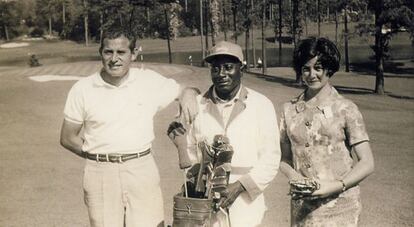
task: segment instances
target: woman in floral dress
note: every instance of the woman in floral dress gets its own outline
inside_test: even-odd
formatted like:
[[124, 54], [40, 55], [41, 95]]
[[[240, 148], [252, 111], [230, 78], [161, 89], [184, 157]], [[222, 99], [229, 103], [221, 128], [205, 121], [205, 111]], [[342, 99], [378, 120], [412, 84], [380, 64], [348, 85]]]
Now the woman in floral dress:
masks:
[[304, 82], [307, 87], [303, 93], [284, 105], [280, 124], [281, 132], [282, 161], [280, 166], [281, 170], [288, 178], [290, 182], [308, 179], [320, 186], [311, 195], [298, 199], [292, 197], [291, 210], [291, 226], [327, 226], [332, 227], [357, 226], [361, 209], [359, 183], [374, 171], [374, 163], [368, 137], [362, 116], [356, 104], [340, 95], [334, 87], [330, 85], [329, 80], [339, 68], [340, 60], [340, 53], [332, 42], [324, 38], [308, 38], [299, 43], [294, 52], [294, 68], [296, 72], [301, 74]]

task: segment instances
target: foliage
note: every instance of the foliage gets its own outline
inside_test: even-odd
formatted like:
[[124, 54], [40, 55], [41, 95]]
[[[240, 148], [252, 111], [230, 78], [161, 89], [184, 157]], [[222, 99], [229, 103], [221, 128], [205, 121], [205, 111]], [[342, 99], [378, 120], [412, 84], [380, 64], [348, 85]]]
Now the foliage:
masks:
[[1, 30], [0, 35], [5, 38], [7, 38], [6, 35], [10, 38], [14, 37], [14, 36], [18, 35], [16, 27], [18, 27], [21, 21], [21, 16], [19, 12], [19, 5], [17, 2], [11, 1], [12, 2], [4, 1], [0, 1], [0, 20]]

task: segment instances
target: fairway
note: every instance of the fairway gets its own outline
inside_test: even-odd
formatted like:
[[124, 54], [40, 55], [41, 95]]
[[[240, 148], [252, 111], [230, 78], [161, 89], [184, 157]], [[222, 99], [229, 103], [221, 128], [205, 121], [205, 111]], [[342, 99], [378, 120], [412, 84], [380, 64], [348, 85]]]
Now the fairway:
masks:
[[[82, 178], [84, 161], [64, 149], [59, 143], [59, 135], [67, 92], [79, 76], [85, 76], [100, 69], [100, 62], [80, 62], [50, 65], [44, 67], [4, 69], [0, 73], [0, 226], [89, 226], [87, 211], [83, 201]], [[375, 173], [361, 184], [363, 210], [360, 222], [361, 226], [411, 226], [414, 222], [414, 152], [414, 82], [413, 75], [397, 76], [390, 75], [386, 78], [385, 87], [389, 95], [379, 96], [371, 94], [375, 79], [373, 75], [359, 75], [351, 73], [338, 72], [332, 79], [333, 83], [343, 95], [352, 100], [358, 105], [364, 117], [370, 138], [375, 160]], [[154, 155], [160, 170], [166, 217], [166, 224], [172, 224], [172, 198], [182, 183], [182, 173], [179, 169], [176, 151], [166, 135], [167, 126], [177, 112], [176, 104], [172, 104], [155, 116], [155, 132], [156, 138], [153, 144]], [[277, 112], [281, 112], [281, 105], [300, 93], [302, 89], [296, 87], [293, 82], [294, 75], [290, 68], [273, 68], [268, 70], [268, 76], [245, 73], [243, 83], [247, 86], [262, 93], [272, 100]], [[279, 172], [277, 177], [265, 191], [268, 210], [262, 226], [289, 226], [289, 200], [287, 179]], [[202, 90], [206, 90], [211, 82], [208, 69], [179, 65], [154, 64], [149, 63], [139, 64], [135, 67], [145, 67], [153, 69], [184, 84], [198, 87]], [[29, 79], [40, 78], [46, 75], [50, 76], [46, 81]]]

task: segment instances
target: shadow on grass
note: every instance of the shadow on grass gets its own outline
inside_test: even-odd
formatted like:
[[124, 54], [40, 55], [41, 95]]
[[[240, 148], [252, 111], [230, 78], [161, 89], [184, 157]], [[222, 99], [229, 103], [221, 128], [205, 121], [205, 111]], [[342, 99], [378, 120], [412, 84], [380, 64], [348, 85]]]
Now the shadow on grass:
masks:
[[[406, 63], [402, 62], [385, 62], [384, 65], [384, 77], [397, 78], [414, 78], [414, 67], [404, 67]], [[374, 75], [375, 77], [375, 62], [363, 62], [361, 63], [351, 63], [350, 68], [351, 66], [351, 71], [364, 75]], [[392, 73], [395, 75], [387, 75], [387, 73]]]
[[286, 86], [294, 88], [304, 88], [304, 86], [299, 84], [293, 79], [282, 77], [267, 75], [268, 74], [263, 75], [263, 74], [259, 72], [255, 72], [249, 71], [247, 73], [252, 75], [258, 78], [262, 79], [266, 81], [272, 82], [279, 83]]
[[[283, 44], [292, 44], [293, 42], [293, 38], [290, 36], [282, 36], [281, 39], [280, 39]], [[266, 37], [265, 39], [266, 41], [271, 43], [275, 43], [275, 41], [278, 41], [279, 43], [279, 37], [275, 38], [276, 37]]]
[[[303, 85], [298, 84], [294, 79], [287, 78], [263, 74], [258, 72], [253, 72], [249, 71], [247, 73], [264, 80], [267, 81], [281, 84], [288, 87], [296, 88], [300, 89], [301, 88], [305, 88], [305, 86]], [[359, 87], [337, 86], [333, 86], [338, 90], [339, 93], [344, 94], [365, 95], [375, 95], [375, 93], [373, 89]], [[395, 94], [394, 94], [390, 92], [386, 92], [385, 95], [386, 95], [393, 98], [410, 100], [414, 100], [414, 97]]]

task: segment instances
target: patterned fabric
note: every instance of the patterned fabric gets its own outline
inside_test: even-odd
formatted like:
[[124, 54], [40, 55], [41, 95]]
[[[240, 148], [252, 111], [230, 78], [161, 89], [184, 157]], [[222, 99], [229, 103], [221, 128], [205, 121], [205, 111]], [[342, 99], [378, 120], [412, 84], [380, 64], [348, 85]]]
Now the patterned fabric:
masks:
[[[296, 171], [306, 177], [321, 180], [341, 180], [351, 171], [353, 164], [351, 153], [352, 146], [358, 143], [369, 140], [361, 114], [355, 104], [351, 101], [338, 94], [335, 88], [329, 87], [310, 100], [304, 101], [304, 93], [284, 105], [280, 127], [281, 142], [291, 144], [293, 166]], [[356, 226], [361, 209], [358, 185], [339, 195], [333, 196], [325, 199], [292, 201], [292, 226]]]

